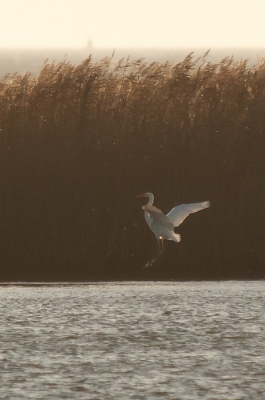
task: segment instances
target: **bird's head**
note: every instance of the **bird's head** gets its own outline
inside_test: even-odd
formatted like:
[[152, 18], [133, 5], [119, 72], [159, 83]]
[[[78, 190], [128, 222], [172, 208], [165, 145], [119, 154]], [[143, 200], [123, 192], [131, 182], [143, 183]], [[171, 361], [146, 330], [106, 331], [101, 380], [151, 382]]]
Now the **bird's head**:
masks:
[[139, 197], [145, 197], [149, 198], [149, 200], [147, 204], [152, 205], [153, 205], [154, 201], [154, 195], [150, 192], [146, 192], [146, 193], [136, 196]]

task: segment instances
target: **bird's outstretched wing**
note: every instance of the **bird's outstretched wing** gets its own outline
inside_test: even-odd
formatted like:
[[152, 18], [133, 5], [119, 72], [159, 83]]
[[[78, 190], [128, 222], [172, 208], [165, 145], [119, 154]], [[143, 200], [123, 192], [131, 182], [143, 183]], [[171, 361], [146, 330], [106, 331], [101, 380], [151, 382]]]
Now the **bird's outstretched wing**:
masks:
[[171, 221], [175, 227], [179, 226], [188, 216], [189, 214], [194, 213], [203, 209], [210, 207], [210, 202], [208, 201], [204, 201], [206, 202], [188, 204], [184, 204], [173, 208], [167, 215], [167, 216]]
[[147, 205], [143, 207], [144, 210], [148, 212], [152, 219], [152, 221], [154, 224], [158, 224], [168, 229], [173, 229], [172, 222], [167, 216], [163, 214], [163, 212], [159, 209], [151, 205]]

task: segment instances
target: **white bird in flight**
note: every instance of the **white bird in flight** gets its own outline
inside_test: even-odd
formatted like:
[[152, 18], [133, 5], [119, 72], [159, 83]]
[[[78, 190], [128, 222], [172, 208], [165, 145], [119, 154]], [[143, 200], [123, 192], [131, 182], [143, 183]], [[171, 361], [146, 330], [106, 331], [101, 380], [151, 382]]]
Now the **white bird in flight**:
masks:
[[166, 215], [159, 209], [153, 206], [154, 200], [154, 195], [149, 192], [143, 194], [136, 197], [145, 197], [149, 198], [148, 203], [142, 207], [145, 211], [145, 218], [147, 223], [151, 230], [155, 233], [158, 243], [158, 252], [157, 256], [147, 263], [146, 267], [153, 264], [153, 263], [163, 251], [164, 247], [164, 239], [171, 240], [176, 242], [180, 242], [181, 236], [174, 232], [174, 228], [179, 226], [188, 216], [190, 214], [204, 209], [210, 207], [210, 202], [208, 201], [203, 202], [199, 203], [185, 204], [174, 207], [170, 212]]

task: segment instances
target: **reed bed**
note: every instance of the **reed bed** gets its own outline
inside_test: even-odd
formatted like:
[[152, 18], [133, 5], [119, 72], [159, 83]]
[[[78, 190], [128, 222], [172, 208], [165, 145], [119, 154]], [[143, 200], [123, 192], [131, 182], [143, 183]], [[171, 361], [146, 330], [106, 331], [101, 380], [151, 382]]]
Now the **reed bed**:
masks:
[[[36, 79], [31, 74], [6, 76], [0, 83], [0, 249], [1, 259], [0, 280], [48, 281], [69, 280], [148, 279], [265, 279], [265, 60], [249, 69], [246, 61], [235, 62], [229, 57], [216, 64], [207, 61], [207, 55], [197, 60], [190, 54], [180, 63], [147, 63], [143, 60], [132, 61], [123, 59], [113, 68], [110, 57], [94, 64], [91, 57], [78, 66], [68, 63], [46, 64]], [[152, 268], [142, 269], [144, 264], [156, 249], [156, 240], [143, 219], [142, 203], [135, 196], [146, 191], [154, 192], [156, 205], [166, 212], [177, 204], [210, 200], [211, 208], [188, 218], [178, 231], [183, 236], [180, 244], [168, 242], [165, 251]]]

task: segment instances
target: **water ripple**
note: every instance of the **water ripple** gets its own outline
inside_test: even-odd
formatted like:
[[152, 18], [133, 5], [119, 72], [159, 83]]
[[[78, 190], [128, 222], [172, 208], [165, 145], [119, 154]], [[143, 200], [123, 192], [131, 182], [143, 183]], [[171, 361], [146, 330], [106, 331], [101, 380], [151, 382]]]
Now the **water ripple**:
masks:
[[218, 400], [261, 399], [265, 390], [265, 351], [264, 338], [265, 320], [264, 309], [265, 303], [264, 282], [193, 282], [185, 283], [175, 282], [161, 283], [109, 283], [81, 285], [0, 285], [0, 399], [138, 399], [177, 399], [181, 400], [204, 399]]

